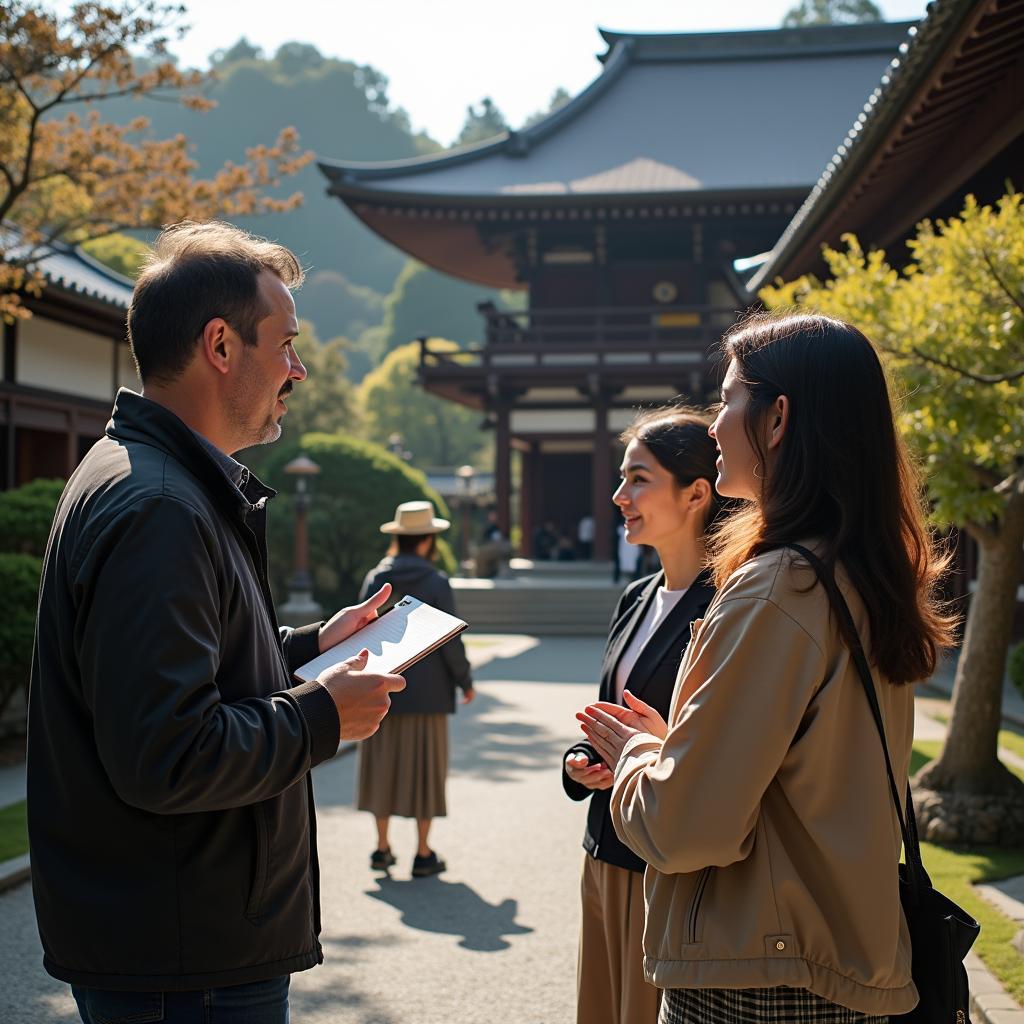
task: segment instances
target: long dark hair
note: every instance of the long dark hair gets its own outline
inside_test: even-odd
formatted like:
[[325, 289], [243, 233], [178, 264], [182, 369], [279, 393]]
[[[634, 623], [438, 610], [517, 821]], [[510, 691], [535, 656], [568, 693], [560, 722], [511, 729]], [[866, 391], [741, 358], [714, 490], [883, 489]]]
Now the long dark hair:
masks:
[[[913, 682], [930, 676], [936, 667], [939, 649], [950, 644], [955, 623], [936, 595], [939, 579], [948, 562], [925, 527], [925, 506], [919, 473], [896, 429], [889, 388], [878, 355], [866, 337], [853, 325], [821, 315], [805, 314], [757, 314], [737, 324], [723, 338], [723, 353], [750, 394], [744, 425], [761, 467], [761, 497], [722, 523], [712, 543], [712, 559], [718, 586], [743, 562], [763, 552], [803, 538], [819, 538], [824, 544], [822, 559], [831, 569], [840, 561], [867, 608], [871, 654], [881, 673], [893, 683]], [[768, 410], [781, 394], [789, 398], [789, 417], [785, 434], [771, 461], [765, 448], [763, 427]]]
[[671, 473], [678, 487], [687, 487], [700, 477], [706, 479], [711, 486], [712, 495], [706, 514], [704, 528], [708, 528], [723, 507], [723, 501], [714, 488], [717, 472], [716, 466], [717, 448], [707, 432], [712, 420], [709, 414], [685, 405], [669, 405], [640, 412], [620, 436], [621, 444], [628, 445], [633, 439], [643, 443], [662, 467]]

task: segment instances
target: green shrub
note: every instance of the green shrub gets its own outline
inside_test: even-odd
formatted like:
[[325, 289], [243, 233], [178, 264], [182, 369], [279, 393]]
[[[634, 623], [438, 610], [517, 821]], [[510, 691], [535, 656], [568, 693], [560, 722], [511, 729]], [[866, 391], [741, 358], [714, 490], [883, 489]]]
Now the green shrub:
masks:
[[[272, 584], [278, 602], [286, 600], [287, 584], [293, 569], [294, 505], [295, 480], [283, 472], [284, 465], [303, 451], [319, 465], [322, 473], [312, 479], [312, 500], [309, 514], [310, 562], [315, 596], [328, 614], [355, 599], [366, 572], [382, 558], [389, 540], [379, 532], [379, 525], [392, 518], [397, 505], [408, 500], [432, 500], [439, 516], [451, 519], [443, 499], [427, 484], [425, 476], [379, 446], [341, 434], [310, 433], [293, 442], [284, 441], [246, 461], [261, 478], [280, 493], [270, 506], [268, 536]], [[449, 544], [439, 537], [438, 567], [450, 572], [456, 568]]]
[[19, 553], [0, 552], [0, 579], [4, 580], [0, 592], [0, 717], [16, 695], [27, 690], [31, 666], [32, 649], [42, 560], [32, 555]]
[[1011, 681], [1020, 694], [1024, 695], [1024, 640], [1010, 647], [1007, 663], [1007, 670]]
[[18, 488], [0, 493], [0, 551], [21, 553], [43, 556], [57, 504], [66, 483], [61, 479], [38, 479]]

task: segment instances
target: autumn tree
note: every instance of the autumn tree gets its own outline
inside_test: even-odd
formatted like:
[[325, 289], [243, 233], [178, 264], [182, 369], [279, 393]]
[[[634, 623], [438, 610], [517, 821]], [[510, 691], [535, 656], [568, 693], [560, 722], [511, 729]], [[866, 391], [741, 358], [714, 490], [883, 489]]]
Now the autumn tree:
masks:
[[121, 124], [103, 120], [99, 109], [104, 102], [126, 97], [169, 99], [199, 111], [212, 105], [202, 94], [205, 75], [178, 70], [167, 49], [170, 38], [184, 35], [183, 7], [147, 0], [114, 4], [81, 1], [62, 16], [31, 0], [6, 0], [0, 7], [0, 221], [7, 229], [0, 233], [0, 312], [7, 320], [28, 315], [20, 293], [40, 291], [42, 278], [37, 265], [57, 240], [78, 243], [127, 229], [153, 229], [187, 218], [203, 220], [291, 209], [302, 201], [299, 193], [283, 198], [269, 194], [313, 157], [299, 152], [296, 132], [285, 128], [273, 144], [248, 148], [245, 163], [227, 163], [209, 179], [198, 179], [185, 135], [158, 140], [147, 136], [148, 119], [139, 116]]
[[960, 216], [934, 224], [924, 221], [908, 245], [912, 261], [900, 271], [890, 265], [882, 251], [864, 252], [854, 237], [846, 236], [844, 251], [824, 251], [832, 278], [822, 283], [811, 276], [765, 290], [761, 295], [771, 306], [808, 305], [857, 324], [875, 341], [904, 393], [900, 428], [923, 460], [935, 521], [960, 527], [978, 546], [978, 572], [956, 673], [949, 733], [942, 754], [915, 776], [926, 837], [940, 841], [1024, 842], [1024, 785], [999, 762], [997, 752], [1005, 664], [1020, 583], [1024, 577], [1024, 323], [1024, 211], [1021, 194], [1009, 194], [993, 208], [968, 199]]

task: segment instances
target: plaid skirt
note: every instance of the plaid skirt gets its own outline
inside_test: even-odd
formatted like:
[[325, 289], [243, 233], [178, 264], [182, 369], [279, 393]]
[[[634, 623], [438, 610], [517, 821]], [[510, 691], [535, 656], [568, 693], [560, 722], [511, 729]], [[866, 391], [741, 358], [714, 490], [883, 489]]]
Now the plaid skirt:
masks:
[[872, 1016], [835, 1004], [805, 989], [781, 986], [761, 989], [670, 989], [664, 991], [658, 1020], [660, 1024], [792, 1024], [796, 1022], [813, 1022], [817, 1024], [888, 1024], [888, 1016]]

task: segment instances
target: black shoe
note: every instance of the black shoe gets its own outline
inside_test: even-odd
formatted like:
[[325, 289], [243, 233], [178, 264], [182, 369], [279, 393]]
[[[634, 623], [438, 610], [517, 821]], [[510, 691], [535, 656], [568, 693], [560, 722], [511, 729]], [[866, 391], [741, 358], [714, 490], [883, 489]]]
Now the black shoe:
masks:
[[439, 859], [436, 853], [432, 851], [426, 856], [415, 855], [412, 871], [412, 877], [425, 877], [438, 874], [446, 870], [446, 864], [443, 860]]
[[382, 850], [378, 849], [371, 854], [370, 865], [372, 870], [386, 871], [396, 863], [396, 859], [389, 847], [387, 849]]

